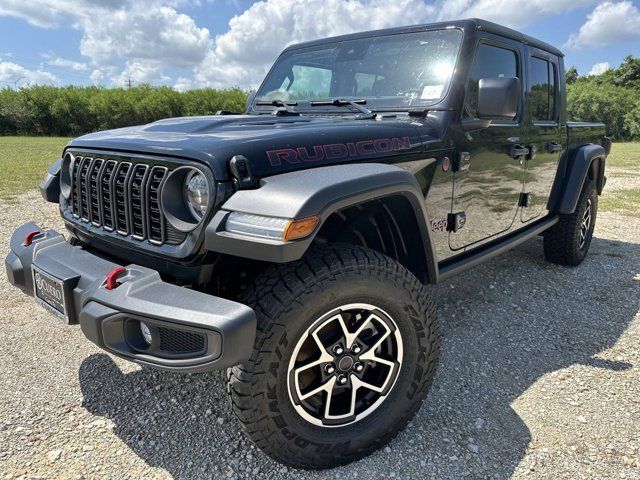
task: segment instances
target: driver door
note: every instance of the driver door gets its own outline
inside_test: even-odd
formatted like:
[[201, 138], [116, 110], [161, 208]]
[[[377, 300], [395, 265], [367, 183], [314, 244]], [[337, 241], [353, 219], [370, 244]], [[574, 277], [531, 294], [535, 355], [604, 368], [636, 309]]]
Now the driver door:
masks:
[[518, 112], [512, 120], [493, 120], [489, 127], [470, 132], [462, 132], [457, 140], [458, 166], [454, 175], [452, 214], [453, 218], [463, 217], [461, 228], [450, 232], [449, 245], [452, 250], [460, 250], [496, 236], [510, 229], [517, 214], [520, 195], [523, 189], [525, 132], [522, 120], [523, 112], [523, 102], [522, 59], [526, 57], [518, 45], [507, 44], [491, 39], [484, 39], [479, 42], [471, 72], [468, 80], [465, 100], [466, 118], [478, 118], [478, 85], [481, 78], [519, 77], [521, 87]]

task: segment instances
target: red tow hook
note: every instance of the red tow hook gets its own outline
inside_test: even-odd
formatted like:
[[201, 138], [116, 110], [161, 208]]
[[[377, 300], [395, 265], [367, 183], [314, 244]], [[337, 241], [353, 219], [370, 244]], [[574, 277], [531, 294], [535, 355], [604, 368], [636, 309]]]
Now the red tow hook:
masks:
[[23, 245], [23, 246], [27, 247], [31, 245], [33, 241], [33, 239], [37, 234], [42, 233], [38, 230], [34, 230], [27, 233], [24, 238]]
[[106, 290], [112, 290], [118, 287], [120, 285], [117, 281], [118, 276], [126, 272], [126, 268], [119, 266], [110, 271], [107, 275], [105, 280], [106, 284]]

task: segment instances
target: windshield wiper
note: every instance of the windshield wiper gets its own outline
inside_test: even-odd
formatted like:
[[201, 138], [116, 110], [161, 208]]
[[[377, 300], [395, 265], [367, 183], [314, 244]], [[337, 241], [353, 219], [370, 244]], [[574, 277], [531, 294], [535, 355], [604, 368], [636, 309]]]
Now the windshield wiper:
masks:
[[273, 113], [280, 114], [295, 115], [299, 116], [300, 114], [291, 106], [296, 106], [299, 104], [296, 102], [285, 102], [276, 98], [275, 100], [260, 100], [256, 101], [256, 105], [268, 105], [280, 108], [276, 109]]
[[371, 119], [375, 118], [377, 114], [362, 105], [367, 103], [365, 99], [360, 99], [352, 100], [340, 98], [334, 98], [336, 99], [318, 100], [313, 100], [309, 102], [311, 106], [329, 105], [338, 106], [351, 106], [358, 110], [360, 113], [357, 118], [362, 119]]

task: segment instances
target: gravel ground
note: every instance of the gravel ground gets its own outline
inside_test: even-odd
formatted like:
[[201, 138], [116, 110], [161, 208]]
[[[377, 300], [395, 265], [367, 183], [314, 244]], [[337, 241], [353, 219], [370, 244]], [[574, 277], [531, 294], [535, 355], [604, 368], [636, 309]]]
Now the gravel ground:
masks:
[[[83, 338], [79, 328], [64, 326], [9, 284], [0, 273], [0, 475], [6, 478], [334, 478], [341, 474], [348, 478], [640, 478], [640, 219], [601, 212], [589, 258], [579, 268], [561, 268], [543, 262], [539, 237], [487, 264], [463, 274], [436, 289], [445, 338], [443, 355], [434, 388], [414, 421], [387, 448], [359, 462], [334, 470], [315, 472], [296, 471], [271, 461], [244, 439], [228, 405], [221, 373], [182, 376], [144, 370], [103, 353]], [[5, 256], [11, 231], [29, 218], [49, 227], [62, 228], [56, 209], [31, 192], [12, 205], [0, 204], [0, 255]]]

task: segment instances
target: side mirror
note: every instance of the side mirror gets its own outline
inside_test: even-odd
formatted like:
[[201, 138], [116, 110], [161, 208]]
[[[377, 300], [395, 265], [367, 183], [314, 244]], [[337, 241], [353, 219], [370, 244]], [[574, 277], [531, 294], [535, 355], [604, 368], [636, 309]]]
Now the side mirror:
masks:
[[512, 77], [493, 77], [479, 79], [478, 94], [478, 116], [482, 119], [492, 118], [499, 119], [513, 119], [516, 115], [518, 110], [520, 95], [520, 82], [518, 78]]
[[248, 113], [251, 106], [252, 105], [257, 93], [256, 91], [250, 91], [248, 95], [246, 101], [245, 109], [245, 113]]

